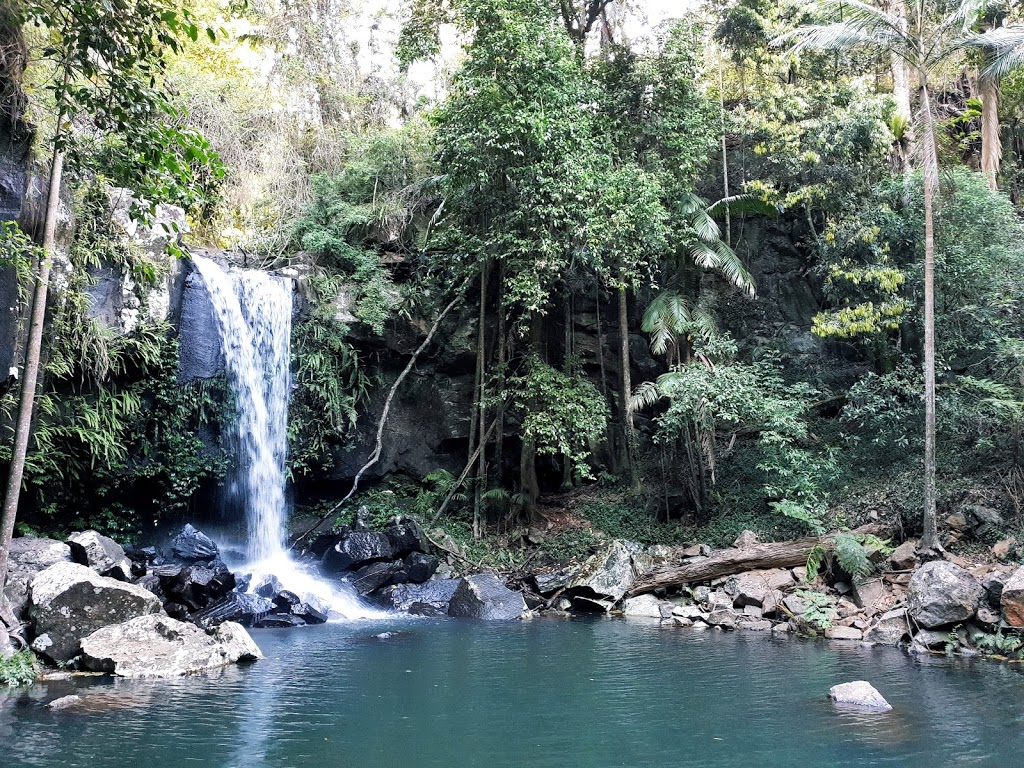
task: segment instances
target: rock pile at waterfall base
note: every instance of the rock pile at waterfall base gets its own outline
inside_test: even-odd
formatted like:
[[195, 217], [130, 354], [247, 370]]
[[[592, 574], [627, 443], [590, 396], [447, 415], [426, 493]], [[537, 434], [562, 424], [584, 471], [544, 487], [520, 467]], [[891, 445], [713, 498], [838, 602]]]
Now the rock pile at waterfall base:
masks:
[[182, 675], [262, 657], [257, 646], [242, 626], [226, 622], [211, 632], [168, 615], [164, 608], [180, 609], [186, 618], [234, 585], [234, 577], [215, 557], [186, 564], [170, 562], [154, 550], [135, 552], [130, 559], [119, 545], [93, 530], [73, 535], [67, 544], [36, 538], [16, 539], [12, 549], [12, 570], [4, 591], [18, 597], [18, 616], [27, 620], [27, 634], [33, 650], [44, 660], [61, 665], [130, 677], [165, 677]]

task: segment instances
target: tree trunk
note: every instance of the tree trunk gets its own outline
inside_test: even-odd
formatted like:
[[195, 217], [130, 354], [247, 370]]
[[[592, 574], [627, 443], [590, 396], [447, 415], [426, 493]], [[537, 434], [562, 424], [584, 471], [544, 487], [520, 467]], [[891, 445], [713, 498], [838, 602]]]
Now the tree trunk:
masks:
[[982, 143], [981, 160], [982, 171], [988, 182], [989, 188], [993, 191], [998, 191], [997, 179], [1002, 155], [999, 118], [999, 82], [994, 78], [982, 77], [979, 82], [979, 94], [982, 107], [982, 120], [981, 139]]
[[481, 537], [480, 513], [481, 505], [481, 495], [484, 490], [481, 486], [485, 479], [486, 451], [484, 429], [485, 412], [484, 397], [485, 369], [485, 340], [487, 283], [489, 270], [486, 261], [481, 265], [480, 276], [480, 294], [478, 318], [478, 331], [475, 388], [474, 395], [474, 413], [471, 419], [471, 435], [468, 449], [473, 452], [476, 433], [479, 432], [479, 464], [474, 491], [473, 535], [475, 540]]
[[941, 551], [937, 530], [936, 495], [936, 385], [935, 362], [936, 357], [934, 312], [935, 308], [934, 272], [935, 262], [934, 219], [934, 207], [939, 185], [938, 175], [939, 171], [934, 120], [926, 76], [921, 72], [924, 164], [923, 173], [925, 221], [924, 308], [924, 376], [925, 398], [925, 440], [923, 533], [918, 549], [924, 553], [936, 553]]
[[[626, 596], [648, 593], [660, 589], [705, 581], [756, 569], [797, 567], [805, 564], [812, 550], [819, 547], [829, 551], [834, 547], [834, 539], [830, 536], [820, 536], [788, 541], [759, 544], [745, 549], [725, 549], [699, 561], [678, 565], [661, 567], [639, 577]], [[875, 533], [878, 527], [870, 525], [859, 529], [854, 533]]]
[[[899, 159], [904, 173], [909, 172], [914, 154], [913, 113], [911, 94], [910, 69], [906, 61], [894, 53], [890, 53], [890, 67], [893, 83], [893, 96], [896, 106], [896, 113], [906, 122], [906, 132], [900, 142]], [[908, 23], [906, 17], [906, 9], [902, 0], [891, 0], [882, 6], [884, 10], [896, 19], [905, 35], [908, 29]]]
[[631, 377], [631, 360], [629, 344], [628, 311], [628, 298], [626, 286], [622, 285], [618, 290], [618, 314], [620, 345], [621, 385], [620, 412], [624, 441], [625, 465], [631, 484], [635, 484], [637, 480], [634, 458], [634, 445], [635, 441], [633, 416], [629, 406], [629, 400], [632, 392]]
[[[535, 437], [523, 435], [520, 458], [520, 488], [523, 499], [523, 506], [531, 522], [535, 519], [537, 511], [537, 503], [540, 492], [536, 466], [537, 447]], [[539, 312], [533, 312], [530, 318], [529, 354], [535, 355], [540, 359], [542, 348], [542, 317]], [[532, 410], [536, 408], [536, 402], [528, 402], [527, 407]]]
[[55, 150], [51, 169], [44, 230], [43, 249], [34, 296], [26, 350], [26, 359], [23, 373], [19, 408], [15, 430], [10, 468], [2, 516], [0, 520], [0, 589], [5, 583], [8, 570], [9, 551], [15, 525], [31, 429], [40, 361], [50, 270], [55, 248], [55, 237], [64, 162], [64, 151]]

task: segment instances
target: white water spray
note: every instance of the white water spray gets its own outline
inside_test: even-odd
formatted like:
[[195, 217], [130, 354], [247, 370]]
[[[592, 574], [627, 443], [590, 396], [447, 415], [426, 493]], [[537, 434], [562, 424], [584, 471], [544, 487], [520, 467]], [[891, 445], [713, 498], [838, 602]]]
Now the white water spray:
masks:
[[246, 571], [252, 572], [254, 586], [267, 576], [276, 576], [284, 587], [300, 595], [312, 594], [328, 602], [334, 610], [348, 618], [374, 617], [380, 614], [363, 606], [356, 597], [333, 588], [292, 560], [284, 545], [287, 515], [286, 474], [288, 397], [290, 388], [290, 343], [292, 304], [292, 281], [257, 270], [236, 270], [228, 273], [211, 260], [194, 255], [193, 262], [206, 286], [222, 341], [229, 381], [236, 401], [237, 419], [229, 442], [238, 458], [237, 488], [245, 508], [248, 530]]

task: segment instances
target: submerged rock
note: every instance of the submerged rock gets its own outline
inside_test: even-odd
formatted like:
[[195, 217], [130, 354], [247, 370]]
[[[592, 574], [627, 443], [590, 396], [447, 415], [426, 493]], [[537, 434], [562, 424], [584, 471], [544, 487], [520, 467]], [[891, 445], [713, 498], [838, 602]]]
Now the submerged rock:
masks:
[[2, 590], [16, 616], [21, 618], [28, 606], [29, 583], [36, 574], [55, 564], [73, 561], [71, 550], [66, 543], [50, 539], [27, 536], [12, 539], [9, 552], [7, 581]]
[[74, 707], [82, 702], [82, 698], [77, 695], [67, 695], [53, 700], [47, 704], [47, 707], [53, 711], [60, 711]]
[[262, 653], [241, 626], [228, 624], [219, 628], [216, 636], [212, 636], [192, 624], [181, 622], [166, 616], [152, 615], [135, 618], [123, 623], [102, 628], [82, 640], [82, 664], [89, 670], [130, 678], [162, 678], [182, 676], [220, 667], [240, 661], [262, 659]]
[[829, 689], [829, 697], [838, 705], [871, 711], [883, 712], [891, 711], [892, 707], [879, 692], [869, 683], [865, 681], [854, 681], [849, 683], [839, 684]]
[[33, 578], [30, 587], [30, 600], [28, 612], [37, 636], [32, 648], [58, 663], [67, 662], [79, 654], [81, 639], [103, 627], [121, 623], [134, 618], [163, 612], [160, 600], [152, 593], [140, 586], [101, 576], [87, 567], [73, 563], [58, 563], [42, 571]]
[[93, 530], [88, 530], [70, 535], [67, 541], [75, 561], [92, 569], [102, 575], [125, 581], [132, 579], [132, 564], [121, 546], [111, 539]]
[[342, 535], [341, 539], [323, 555], [321, 562], [324, 569], [335, 573], [355, 569], [372, 562], [392, 559], [393, 549], [388, 537], [381, 533], [366, 531], [349, 531]]
[[465, 577], [458, 586], [449, 603], [448, 616], [489, 620], [509, 620], [521, 618], [527, 608], [522, 593], [510, 590], [494, 573], [483, 573]]
[[174, 556], [186, 562], [203, 562], [212, 560], [218, 557], [219, 549], [214, 541], [208, 536], [195, 528], [190, 524], [186, 524], [182, 530], [171, 542], [171, 550]]
[[984, 589], [974, 576], [963, 568], [947, 561], [934, 561], [925, 564], [912, 577], [909, 585], [908, 602], [909, 613], [916, 623], [925, 628], [932, 628], [968, 620], [974, 616], [984, 594]]

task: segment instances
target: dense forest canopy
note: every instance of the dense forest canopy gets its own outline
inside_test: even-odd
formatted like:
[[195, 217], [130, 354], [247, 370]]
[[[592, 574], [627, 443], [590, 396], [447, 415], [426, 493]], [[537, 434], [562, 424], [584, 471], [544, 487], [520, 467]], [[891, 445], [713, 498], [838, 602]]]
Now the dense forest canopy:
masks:
[[[771, 534], [844, 528], [881, 515], [932, 550], [957, 538], [956, 516], [973, 507], [996, 508], [1008, 527], [1019, 525], [1024, 485], [1019, 453], [1024, 413], [1022, 298], [1024, 174], [1024, 15], [1015, 3], [975, 0], [707, 0], [665, 9], [633, 0], [420, 0], [405, 4], [351, 0], [32, 2], [0, 12], [0, 99], [7, 145], [30, 145], [38, 168], [64, 168], [63, 194], [2, 229], [2, 264], [17, 280], [25, 335], [29, 308], [47, 306], [41, 265], [58, 264], [46, 322], [38, 321], [38, 390], [19, 420], [20, 374], [2, 389], [0, 461], [25, 467], [4, 523], [42, 530], [94, 527], [130, 536], [197, 507], [226, 473], [225, 456], [207, 448], [227, 408], [223, 381], [178, 381], [178, 334], [146, 309], [146, 294], [173, 266], [128, 244], [111, 215], [109, 188], [132, 190], [129, 220], [151, 225], [161, 205], [180, 206], [186, 216], [165, 239], [171, 257], [185, 259], [189, 248], [225, 249], [237, 263], [297, 274], [305, 302], [293, 331], [289, 470], [299, 504], [330, 506], [350, 488], [349, 454], [365, 455], [393, 356], [407, 356], [445, 306], [458, 299], [428, 355], [434, 367], [469, 381], [449, 451], [460, 457], [419, 478], [384, 478], [360, 498], [373, 511], [412, 509], [470, 541], [511, 535], [543, 520], [542, 497], [579, 488], [604, 489], [588, 513], [611, 531], [654, 542], [698, 528], [723, 541], [747, 527]], [[88, 289], [108, 266], [129, 277], [144, 309], [136, 325], [113, 332], [91, 317]], [[32, 369], [31, 332], [14, 368]]]

